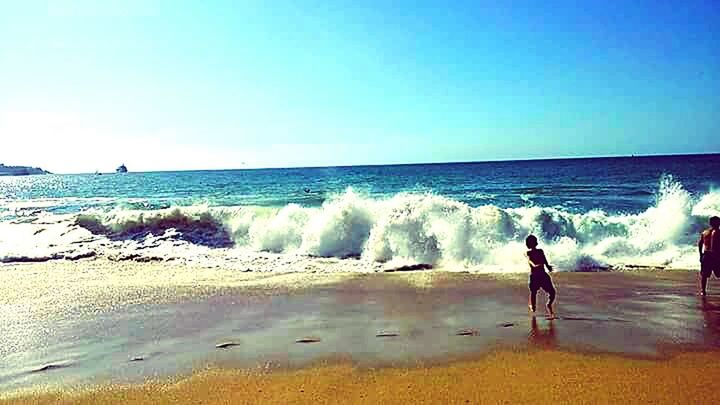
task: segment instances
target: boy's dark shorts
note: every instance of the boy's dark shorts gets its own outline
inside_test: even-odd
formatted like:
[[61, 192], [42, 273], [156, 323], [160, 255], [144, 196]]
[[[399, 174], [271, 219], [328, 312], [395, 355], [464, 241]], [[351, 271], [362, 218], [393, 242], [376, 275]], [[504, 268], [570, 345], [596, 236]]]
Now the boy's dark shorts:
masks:
[[719, 255], [711, 253], [706, 253], [702, 256], [701, 263], [701, 271], [702, 276], [706, 277], [710, 277], [713, 272], [714, 272], [716, 278], [720, 278], [720, 259]]
[[539, 272], [530, 275], [529, 287], [532, 292], [537, 292], [540, 288], [549, 293], [555, 292], [555, 289], [553, 285], [552, 280], [549, 274], [545, 272]]

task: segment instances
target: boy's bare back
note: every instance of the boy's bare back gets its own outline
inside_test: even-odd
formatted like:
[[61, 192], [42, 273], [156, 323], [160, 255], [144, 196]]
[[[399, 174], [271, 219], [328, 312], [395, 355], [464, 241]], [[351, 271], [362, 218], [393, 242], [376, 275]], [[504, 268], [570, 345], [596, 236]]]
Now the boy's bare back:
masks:
[[526, 252], [529, 262], [531, 268], [531, 272], [540, 272], [544, 271], [544, 266], [547, 265], [549, 270], [552, 271], [552, 268], [548, 264], [548, 262], [542, 249], [531, 249]]

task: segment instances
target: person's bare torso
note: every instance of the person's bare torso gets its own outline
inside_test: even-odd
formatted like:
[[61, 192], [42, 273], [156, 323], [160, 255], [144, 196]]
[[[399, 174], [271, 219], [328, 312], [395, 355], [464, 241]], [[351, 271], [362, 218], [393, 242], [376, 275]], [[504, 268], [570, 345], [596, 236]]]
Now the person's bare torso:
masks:
[[707, 253], [716, 254], [720, 251], [720, 230], [711, 228], [704, 231], [701, 236], [703, 244], [703, 253]]

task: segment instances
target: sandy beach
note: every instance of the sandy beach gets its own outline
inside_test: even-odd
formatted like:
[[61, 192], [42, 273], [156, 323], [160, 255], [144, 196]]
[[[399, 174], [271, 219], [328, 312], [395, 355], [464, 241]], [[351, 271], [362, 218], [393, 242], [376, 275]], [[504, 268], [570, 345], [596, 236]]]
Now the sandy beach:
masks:
[[[340, 394], [350, 402], [436, 401], [448, 395], [450, 402], [530, 400], [533, 392], [545, 399], [580, 398], [589, 402], [608, 401], [618, 396], [640, 400], [667, 399], [701, 400], [703, 390], [695, 391], [720, 372], [716, 366], [720, 344], [720, 295], [695, 297], [695, 271], [648, 271], [554, 274], [559, 294], [558, 319], [548, 320], [542, 313], [533, 318], [527, 312], [526, 274], [475, 274], [432, 270], [388, 273], [250, 273], [154, 263], [113, 263], [97, 260], [3, 266], [0, 270], [0, 303], [3, 309], [3, 368], [0, 374], [3, 398], [29, 401], [110, 402], [163, 402], [196, 397], [199, 402], [330, 402]], [[653, 379], [665, 392], [652, 388]]]
[[476, 403], [647, 403], [664, 404], [687, 403], [712, 403], [714, 394], [710, 385], [720, 377], [720, 356], [717, 352], [684, 354], [667, 360], [640, 360], [608, 355], [584, 355], [554, 351], [504, 352], [492, 353], [478, 360], [461, 362], [441, 366], [360, 370], [348, 364], [325, 365], [301, 370], [265, 374], [244, 371], [214, 370], [201, 372], [191, 377], [131, 386], [106, 386], [92, 390], [30, 395], [5, 401], [12, 404], [75, 403], [135, 403], [139, 404], [182, 403], [222, 404], [227, 403], [251, 404], [266, 403], [321, 404], [343, 403], [374, 404], [418, 403], [428, 404], [447, 403], [457, 404]]

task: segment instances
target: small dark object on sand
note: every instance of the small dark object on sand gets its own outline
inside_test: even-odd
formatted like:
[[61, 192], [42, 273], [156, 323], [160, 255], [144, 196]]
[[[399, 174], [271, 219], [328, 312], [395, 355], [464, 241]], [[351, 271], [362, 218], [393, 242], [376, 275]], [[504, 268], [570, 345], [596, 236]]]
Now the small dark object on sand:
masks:
[[414, 264], [412, 265], [407, 265], [394, 268], [385, 269], [384, 272], [397, 272], [408, 271], [429, 270], [433, 268], [434, 267], [430, 264]]
[[395, 337], [399, 336], [399, 333], [394, 332], [390, 332], [382, 331], [377, 334], [376, 333], [376, 337]]
[[511, 322], [506, 322], [498, 325], [499, 327], [503, 327], [505, 328], [515, 326], [515, 323]]
[[38, 368], [31, 370], [32, 373], [35, 373], [47, 371], [64, 368], [69, 366], [69, 363], [51, 363], [42, 366]]
[[321, 341], [321, 339], [316, 337], [304, 337], [300, 339], [298, 339], [294, 342], [299, 343], [316, 343]]
[[240, 344], [237, 342], [229, 341], [227, 342], [223, 342], [218, 344], [217, 343], [215, 347], [221, 349], [229, 348], [232, 347], [237, 346]]
[[479, 332], [477, 330], [471, 329], [463, 329], [456, 332], [456, 336], [475, 336], [479, 335]]
[[142, 356], [135, 356], [137, 357], [133, 357], [128, 361], [132, 362], [136, 362], [143, 361], [146, 359]]

